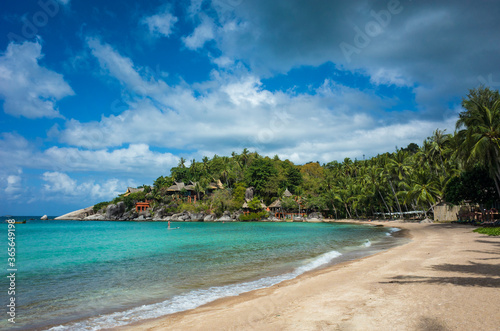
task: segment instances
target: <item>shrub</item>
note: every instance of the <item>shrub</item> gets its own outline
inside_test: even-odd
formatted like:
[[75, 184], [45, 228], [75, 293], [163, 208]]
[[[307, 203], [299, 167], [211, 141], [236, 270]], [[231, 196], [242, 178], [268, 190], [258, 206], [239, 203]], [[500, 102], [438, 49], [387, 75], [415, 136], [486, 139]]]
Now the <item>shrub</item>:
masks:
[[195, 212], [195, 206], [193, 204], [189, 203], [182, 203], [177, 207], [178, 212], [182, 212], [186, 211], [191, 212]]
[[111, 202], [107, 201], [109, 202], [102, 202], [98, 203], [93, 206], [93, 211], [96, 212], [97, 212], [102, 209], [108, 206]]
[[239, 220], [242, 221], [258, 221], [268, 216], [268, 213], [266, 211], [263, 211], [255, 213], [250, 213], [246, 215], [242, 214], [239, 216]]
[[481, 234], [485, 234], [491, 236], [500, 236], [500, 227], [484, 227], [482, 228], [478, 228], [473, 231]]

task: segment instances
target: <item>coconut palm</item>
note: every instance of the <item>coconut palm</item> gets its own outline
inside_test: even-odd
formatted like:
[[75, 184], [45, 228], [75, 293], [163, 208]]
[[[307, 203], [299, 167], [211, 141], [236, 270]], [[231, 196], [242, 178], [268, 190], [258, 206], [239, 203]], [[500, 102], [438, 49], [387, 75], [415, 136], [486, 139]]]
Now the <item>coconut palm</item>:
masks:
[[186, 158], [185, 160], [182, 156], [179, 161], [178, 166], [180, 168], [185, 168]]
[[447, 151], [448, 147], [450, 143], [450, 135], [445, 133], [446, 130], [440, 130], [438, 128], [430, 139], [430, 152], [433, 157], [439, 159], [444, 176], [446, 176], [446, 169], [445, 164], [443, 160], [443, 156]]
[[407, 189], [405, 199], [405, 203], [408, 202], [415, 201], [417, 206], [423, 206], [425, 211], [425, 215], [427, 218], [427, 203], [431, 209], [432, 209], [438, 198], [442, 196], [442, 193], [439, 189], [439, 182], [432, 176], [424, 170], [419, 170], [412, 179], [410, 185], [404, 184]]
[[464, 166], [469, 169], [479, 164], [487, 169], [491, 177], [494, 181], [500, 198], [500, 98], [493, 103], [491, 108], [474, 100], [466, 100], [462, 103], [466, 111], [461, 113], [456, 125], [457, 129], [461, 129], [457, 134], [460, 141], [460, 149], [457, 156]]

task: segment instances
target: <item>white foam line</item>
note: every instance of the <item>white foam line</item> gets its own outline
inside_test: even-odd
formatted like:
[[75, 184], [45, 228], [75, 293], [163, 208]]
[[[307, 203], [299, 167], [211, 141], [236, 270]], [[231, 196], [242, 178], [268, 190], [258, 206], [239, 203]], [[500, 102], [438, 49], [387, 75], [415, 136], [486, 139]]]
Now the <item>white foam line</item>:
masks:
[[304, 273], [315, 269], [331, 261], [342, 254], [336, 251], [331, 251], [317, 257], [308, 263], [296, 269], [290, 273], [272, 277], [267, 277], [253, 281], [244, 283], [228, 285], [201, 290], [195, 290], [183, 295], [179, 295], [160, 303], [145, 305], [120, 312], [94, 317], [78, 322], [54, 327], [50, 329], [54, 331], [73, 330], [87, 330], [91, 331], [121, 326], [146, 319], [155, 318], [166, 315], [195, 308], [224, 297], [234, 296], [257, 289], [269, 287], [286, 280], [292, 279]]

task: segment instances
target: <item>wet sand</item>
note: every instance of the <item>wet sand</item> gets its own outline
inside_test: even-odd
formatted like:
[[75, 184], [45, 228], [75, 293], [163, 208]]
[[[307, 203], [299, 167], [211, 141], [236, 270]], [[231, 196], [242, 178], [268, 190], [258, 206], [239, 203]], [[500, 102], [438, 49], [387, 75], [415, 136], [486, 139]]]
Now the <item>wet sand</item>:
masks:
[[382, 222], [370, 222], [406, 229], [412, 239], [410, 243], [358, 260], [346, 262], [302, 275], [295, 279], [267, 288], [219, 300], [192, 310], [125, 326], [117, 329], [122, 330], [500, 330], [500, 237], [490, 237], [471, 232], [474, 227], [448, 224], [425, 224]]

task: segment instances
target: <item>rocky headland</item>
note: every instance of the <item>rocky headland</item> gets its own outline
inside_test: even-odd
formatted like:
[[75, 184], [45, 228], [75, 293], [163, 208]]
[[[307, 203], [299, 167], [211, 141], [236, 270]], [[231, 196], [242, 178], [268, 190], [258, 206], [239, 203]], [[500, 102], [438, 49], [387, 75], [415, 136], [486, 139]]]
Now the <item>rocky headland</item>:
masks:
[[[182, 211], [184, 212], [176, 213], [167, 212], [166, 207], [163, 206], [156, 209], [149, 209], [145, 211], [138, 212], [134, 209], [127, 211], [124, 202], [119, 202], [116, 204], [110, 204], [107, 207], [95, 212], [92, 206], [69, 213], [55, 218], [55, 220], [70, 220], [93, 221], [145, 221], [166, 222], [170, 221], [183, 222], [226, 222], [239, 221], [239, 218], [243, 213], [242, 209], [234, 212], [225, 211], [222, 215], [218, 216], [212, 213]], [[293, 222], [319, 222], [323, 220], [321, 213], [312, 213], [305, 217], [294, 217]], [[285, 220], [277, 218], [272, 215], [259, 221], [279, 222]]]

